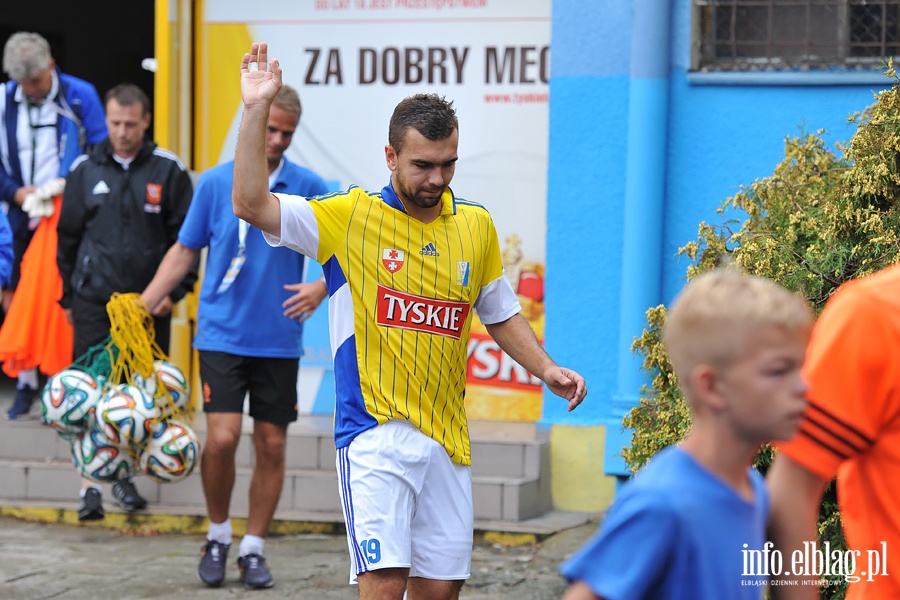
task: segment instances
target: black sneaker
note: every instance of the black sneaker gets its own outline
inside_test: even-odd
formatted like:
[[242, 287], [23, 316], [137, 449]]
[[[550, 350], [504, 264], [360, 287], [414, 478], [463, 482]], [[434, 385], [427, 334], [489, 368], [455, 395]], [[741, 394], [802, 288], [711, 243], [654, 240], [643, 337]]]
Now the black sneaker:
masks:
[[240, 579], [243, 583], [245, 588], [251, 589], [271, 588], [274, 584], [273, 578], [266, 565], [264, 557], [257, 553], [251, 553], [247, 555], [238, 558], [237, 562], [240, 573]]
[[105, 514], [102, 504], [102, 498], [100, 490], [91, 486], [86, 490], [84, 495], [81, 499], [78, 515], [79, 521], [99, 520], [104, 518]]
[[14, 420], [21, 416], [28, 414], [31, 408], [34, 399], [37, 394], [37, 390], [27, 385], [17, 389], [13, 404], [7, 413], [8, 420]]
[[212, 540], [207, 540], [206, 544], [201, 548], [201, 559], [198, 569], [198, 578], [209, 587], [218, 587], [224, 582], [225, 576], [225, 567], [227, 560], [227, 555], [231, 544], [225, 544]]
[[148, 502], [138, 492], [130, 476], [115, 482], [112, 488], [113, 497], [117, 503], [124, 509], [128, 511], [140, 510], [146, 508]]

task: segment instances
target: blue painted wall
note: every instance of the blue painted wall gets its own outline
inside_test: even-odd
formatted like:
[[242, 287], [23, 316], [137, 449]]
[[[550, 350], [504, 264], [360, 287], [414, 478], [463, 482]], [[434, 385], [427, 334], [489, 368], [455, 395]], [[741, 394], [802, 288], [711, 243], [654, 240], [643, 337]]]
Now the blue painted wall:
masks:
[[[587, 379], [590, 394], [584, 405], [570, 414], [555, 396], [545, 392], [544, 423], [601, 425], [609, 418], [618, 378], [617, 356], [620, 350], [620, 331], [623, 227], [629, 131], [628, 127], [633, 15], [637, 3], [655, 0], [554, 0], [553, 11], [548, 192], [547, 297], [546, 346], [557, 362], [578, 369]], [[662, 264], [659, 303], [668, 304], [683, 286], [688, 260], [676, 257], [677, 248], [696, 238], [699, 221], [719, 221], [715, 209], [741, 186], [770, 175], [783, 157], [785, 137], [826, 128], [828, 145], [851, 138], [853, 131], [846, 118], [873, 102], [873, 92], [889, 86], [890, 81], [880, 73], [803, 73], [737, 77], [689, 74], [690, 38], [690, 1], [676, 2], [672, 8], [667, 131], [662, 139], [667, 146], [664, 164], [646, 164], [648, 178], [663, 173], [665, 185], [661, 255], [645, 257], [649, 264]]]
[[588, 379], [590, 399], [576, 411], [567, 414], [564, 403], [551, 394], [545, 394], [544, 419], [550, 423], [595, 424], [604, 421], [609, 397], [616, 380], [616, 355], [621, 261], [625, 158], [624, 140], [627, 133], [629, 73], [629, 40], [620, 34], [630, 29], [631, 10], [628, 2], [583, 2], [579, 0], [558, 0], [553, 3], [552, 51], [548, 182], [546, 316], [545, 345], [557, 362], [577, 369]]

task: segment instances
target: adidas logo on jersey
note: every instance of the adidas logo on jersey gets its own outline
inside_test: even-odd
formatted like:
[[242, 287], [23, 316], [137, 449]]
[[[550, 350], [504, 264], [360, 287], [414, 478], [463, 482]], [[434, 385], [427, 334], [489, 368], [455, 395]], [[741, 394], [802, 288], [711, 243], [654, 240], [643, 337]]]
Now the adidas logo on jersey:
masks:
[[97, 195], [106, 194], [110, 193], [110, 189], [104, 180], [100, 180], [94, 187], [92, 191], [92, 195]]
[[435, 245], [433, 243], [429, 243], [420, 250], [420, 255], [427, 256], [436, 256], [434, 257], [441, 256], [436, 249]]

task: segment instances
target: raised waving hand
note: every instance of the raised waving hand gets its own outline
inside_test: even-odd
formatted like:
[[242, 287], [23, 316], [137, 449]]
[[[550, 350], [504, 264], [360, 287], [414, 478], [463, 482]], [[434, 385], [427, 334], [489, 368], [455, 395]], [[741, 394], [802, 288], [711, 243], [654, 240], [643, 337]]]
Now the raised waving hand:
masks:
[[241, 94], [245, 107], [250, 108], [258, 106], [268, 109], [282, 85], [282, 72], [278, 59], [273, 59], [269, 62], [267, 42], [251, 44], [250, 52], [244, 54], [241, 65]]

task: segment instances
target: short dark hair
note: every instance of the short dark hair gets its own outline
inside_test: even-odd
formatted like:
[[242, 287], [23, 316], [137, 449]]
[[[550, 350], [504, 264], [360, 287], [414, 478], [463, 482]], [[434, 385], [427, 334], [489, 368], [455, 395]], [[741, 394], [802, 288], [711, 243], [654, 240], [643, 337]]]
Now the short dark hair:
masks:
[[147, 95], [141, 88], [136, 85], [128, 83], [122, 83], [114, 87], [107, 92], [105, 96], [105, 105], [108, 105], [110, 101], [114, 99], [120, 104], [124, 106], [130, 106], [136, 104], [141, 104], [142, 108], [142, 116], [150, 113], [150, 101]]
[[413, 128], [426, 138], [433, 141], [445, 139], [458, 129], [458, 120], [452, 102], [436, 94], [418, 94], [408, 97], [401, 101], [395, 108], [389, 123], [389, 144], [398, 155], [401, 151], [407, 129]]

